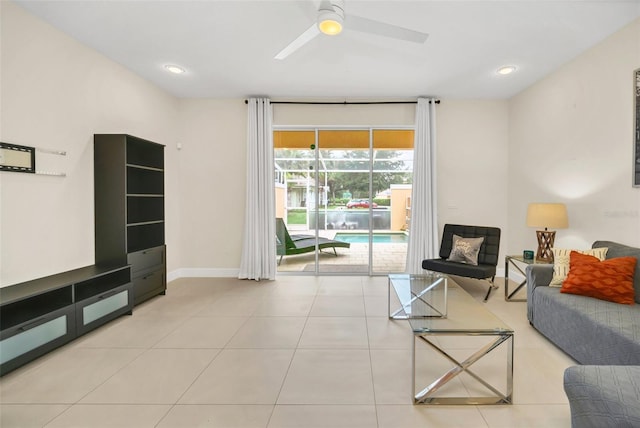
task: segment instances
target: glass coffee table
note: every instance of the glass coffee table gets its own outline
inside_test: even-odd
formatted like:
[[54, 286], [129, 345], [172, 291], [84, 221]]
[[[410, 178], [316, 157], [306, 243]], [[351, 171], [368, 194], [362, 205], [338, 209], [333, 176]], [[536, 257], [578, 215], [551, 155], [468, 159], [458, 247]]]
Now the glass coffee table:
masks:
[[[513, 392], [513, 349], [514, 331], [486, 308], [486, 304], [477, 301], [453, 281], [442, 275], [429, 273], [425, 275], [389, 275], [389, 308], [391, 308], [391, 290], [395, 291], [402, 308], [388, 315], [390, 319], [407, 319], [414, 335], [412, 347], [412, 395], [416, 404], [511, 404]], [[423, 374], [431, 375], [439, 366], [432, 360], [422, 360], [415, 346], [421, 342], [446, 361], [446, 371], [416, 391], [418, 381], [416, 373], [418, 364]], [[463, 395], [439, 394], [446, 385], [461, 374], [473, 380], [479, 388], [464, 388], [469, 394]], [[490, 381], [483, 377], [471, 367], [488, 355], [499, 356], [502, 361], [486, 358], [479, 366], [490, 374]], [[443, 346], [452, 340], [446, 337], [463, 338], [461, 346]], [[442, 301], [444, 296], [445, 309], [435, 305]], [[465, 359], [458, 356], [461, 352], [470, 353]], [[496, 387], [492, 383], [496, 383], [496, 375], [501, 385]]]
[[[429, 317], [442, 317], [446, 316], [447, 310], [447, 276], [439, 273], [428, 273], [423, 275], [391, 274], [388, 278], [388, 306], [390, 319], [401, 319], [405, 320], [414, 317], [420, 318]], [[400, 307], [392, 313], [391, 305], [392, 297], [392, 289], [400, 303]]]

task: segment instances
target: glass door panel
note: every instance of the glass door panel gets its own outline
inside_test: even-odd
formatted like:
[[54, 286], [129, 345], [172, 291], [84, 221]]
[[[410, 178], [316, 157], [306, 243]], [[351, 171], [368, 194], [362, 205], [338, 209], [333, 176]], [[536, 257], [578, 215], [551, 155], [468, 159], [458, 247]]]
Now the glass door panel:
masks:
[[349, 243], [349, 248], [338, 248], [337, 256], [332, 257], [328, 255], [319, 258], [319, 272], [341, 274], [369, 274], [369, 213], [370, 191], [369, 180], [370, 158], [369, 144], [370, 138], [369, 130], [318, 130], [318, 137], [318, 178], [320, 202], [318, 209], [319, 222], [318, 235], [334, 241]]
[[412, 185], [413, 157], [413, 130], [373, 130], [373, 156], [371, 182], [373, 190], [375, 204], [372, 213], [372, 273], [378, 273], [405, 272], [410, 213], [410, 201]]
[[305, 130], [301, 131], [274, 131], [275, 183], [276, 241], [279, 272], [303, 271], [310, 272], [316, 272], [315, 233], [311, 232], [310, 224], [311, 218], [310, 213], [315, 206], [316, 173], [315, 168], [316, 163], [315, 146], [316, 134], [314, 130]]
[[[376, 129], [336, 130], [314, 129], [310, 130], [279, 130], [274, 132], [276, 205], [276, 217], [281, 219], [288, 236], [280, 229], [278, 233], [278, 271], [343, 274], [360, 274], [404, 272], [410, 215], [410, 202], [413, 162], [413, 130], [380, 130]], [[298, 246], [301, 238], [307, 245], [307, 250], [290, 249], [293, 239]]]

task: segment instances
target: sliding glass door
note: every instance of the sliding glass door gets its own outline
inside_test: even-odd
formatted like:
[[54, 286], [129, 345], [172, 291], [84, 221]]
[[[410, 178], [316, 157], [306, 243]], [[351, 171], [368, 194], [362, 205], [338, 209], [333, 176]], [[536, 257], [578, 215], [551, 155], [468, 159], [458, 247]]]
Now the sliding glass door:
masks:
[[279, 129], [274, 132], [276, 205], [276, 215], [278, 219], [278, 255], [280, 272], [304, 272], [328, 274], [381, 274], [404, 271], [409, 214], [408, 206], [411, 187], [413, 130], [391, 129], [348, 129], [315, 128], [311, 129]]

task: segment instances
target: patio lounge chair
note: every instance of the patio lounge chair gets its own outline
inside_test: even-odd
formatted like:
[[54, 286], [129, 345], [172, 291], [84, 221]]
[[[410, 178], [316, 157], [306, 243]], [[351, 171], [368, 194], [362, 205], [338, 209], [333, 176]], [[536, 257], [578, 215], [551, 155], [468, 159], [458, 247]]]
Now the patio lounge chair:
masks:
[[[285, 255], [291, 255], [307, 253], [316, 251], [316, 237], [312, 235], [290, 235], [282, 218], [276, 218], [276, 229], [277, 253], [280, 257], [278, 261], [278, 266]], [[317, 239], [317, 247], [319, 251], [328, 248], [332, 248], [335, 256], [337, 256], [336, 247], [350, 248], [350, 243], [319, 237]]]

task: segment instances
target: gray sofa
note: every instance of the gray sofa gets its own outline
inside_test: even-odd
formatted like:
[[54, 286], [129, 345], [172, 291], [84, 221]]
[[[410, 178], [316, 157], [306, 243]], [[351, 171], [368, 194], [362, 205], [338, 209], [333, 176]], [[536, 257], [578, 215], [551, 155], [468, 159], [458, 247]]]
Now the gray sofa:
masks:
[[608, 247], [607, 259], [625, 256], [633, 256], [638, 258], [634, 277], [635, 305], [624, 305], [573, 294], [560, 293], [560, 288], [548, 286], [553, 274], [553, 265], [529, 265], [526, 270], [528, 299], [527, 304], [527, 313], [530, 324], [551, 341], [583, 366], [568, 368], [565, 374], [565, 390], [570, 402], [573, 427], [640, 427], [640, 401], [636, 400], [636, 406], [622, 405], [614, 406], [609, 403], [623, 403], [627, 398], [622, 396], [620, 391], [640, 391], [640, 368], [618, 367], [611, 366], [640, 366], [640, 284], [640, 249], [609, 241], [595, 241], [592, 248]]

